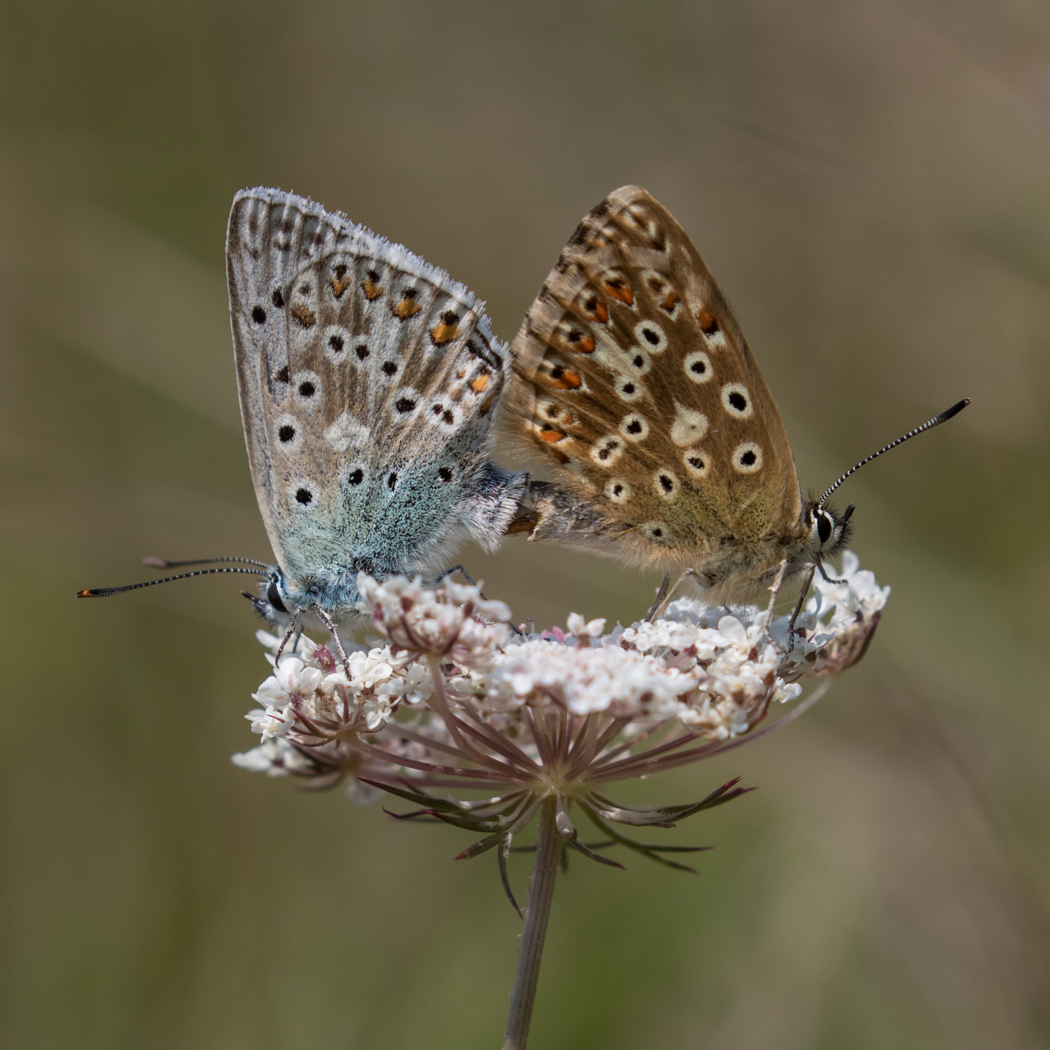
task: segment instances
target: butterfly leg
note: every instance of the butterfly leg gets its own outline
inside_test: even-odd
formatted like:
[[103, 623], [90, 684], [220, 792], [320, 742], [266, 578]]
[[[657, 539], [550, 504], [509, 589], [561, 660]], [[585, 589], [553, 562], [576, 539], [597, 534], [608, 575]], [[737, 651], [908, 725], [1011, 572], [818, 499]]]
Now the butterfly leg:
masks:
[[806, 599], [816, 571], [817, 565], [811, 565], [804, 579], [802, 587], [796, 604], [788, 625], [789, 639], [787, 651], [791, 652], [794, 646], [795, 636], [794, 632], [797, 619], [801, 612]]
[[314, 603], [314, 612], [329, 631], [333, 642], [340, 658], [348, 681], [352, 678], [347, 655], [342, 644], [341, 640], [338, 635], [336, 625], [319, 604]]
[[837, 579], [829, 576], [826, 571], [822, 562], [817, 563], [821, 575], [826, 582], [839, 585], [848, 585], [848, 581], [844, 579]]
[[654, 622], [657, 615], [662, 609], [665, 603], [665, 600], [670, 590], [672, 581], [672, 573], [666, 573], [657, 591], [655, 599], [649, 610], [644, 618], [645, 622]]
[[769, 589], [771, 594], [766, 613], [765, 634], [771, 643], [773, 640], [769, 628], [773, 618], [773, 611], [789, 565], [788, 558], [781, 561], [775, 578]]
[[[463, 575], [471, 586], [476, 586], [475, 582], [462, 565], [457, 565], [441, 572], [436, 578], [435, 583], [439, 583], [457, 571]], [[525, 632], [512, 623], [507, 620], [507, 625], [515, 635], [521, 638], [526, 638]], [[487, 600], [482, 592], [479, 591], [479, 597], [483, 600]]]
[[299, 613], [298, 609], [292, 613], [289, 624], [276, 654], [275, 661], [275, 667], [279, 666], [282, 655], [289, 641], [298, 629]]
[[436, 577], [435, 583], [439, 583], [456, 572], [460, 572], [466, 579], [471, 586], [475, 586], [475, 582], [460, 563], [443, 571]]
[[658, 589], [656, 597], [645, 617], [645, 622], [654, 622], [657, 617], [665, 611], [683, 579], [690, 576], [696, 577], [696, 573], [691, 569], [686, 569], [685, 571], [677, 574], [670, 572], [666, 574]]

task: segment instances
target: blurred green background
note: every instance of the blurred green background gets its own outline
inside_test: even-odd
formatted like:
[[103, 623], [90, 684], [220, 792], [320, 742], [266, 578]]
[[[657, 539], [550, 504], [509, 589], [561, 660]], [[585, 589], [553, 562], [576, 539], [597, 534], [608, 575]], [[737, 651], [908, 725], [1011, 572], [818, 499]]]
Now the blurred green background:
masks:
[[[497, 332], [509, 339], [577, 220], [615, 186], [644, 184], [689, 230], [733, 304], [783, 412], [803, 481], [818, 490], [858, 458], [965, 395], [975, 402], [957, 421], [867, 468], [842, 494], [857, 503], [855, 550], [894, 592], [870, 656], [792, 728], [706, 764], [621, 790], [621, 798], [688, 801], [737, 774], [760, 790], [667, 836], [717, 846], [692, 878], [628, 857], [625, 873], [580, 863], [558, 887], [531, 1046], [543, 1050], [1046, 1047], [1050, 885], [1049, 645], [1050, 9], [1022, 1], [442, 3], [7, 0], [0, 9], [0, 517], [6, 686], [3, 690], [0, 1044], [19, 1050], [155, 1048], [433, 1050], [499, 1046], [520, 928], [499, 887], [494, 857], [452, 862], [469, 837], [456, 829], [404, 826], [333, 793], [314, 797], [233, 767], [228, 755], [254, 743], [243, 716], [266, 669], [237, 580], [211, 578], [95, 602], [74, 602], [75, 589], [146, 579], [139, 556], [269, 555], [251, 487], [237, 410], [222, 257], [227, 208], [236, 189], [265, 183], [305, 193], [442, 265], [488, 300]], [[655, 580], [606, 562], [528, 545], [516, 536], [494, 559], [468, 549], [463, 560], [520, 617], [561, 624], [569, 611], [633, 620], [645, 609]], [[516, 857], [512, 875], [523, 893], [530, 860]]]

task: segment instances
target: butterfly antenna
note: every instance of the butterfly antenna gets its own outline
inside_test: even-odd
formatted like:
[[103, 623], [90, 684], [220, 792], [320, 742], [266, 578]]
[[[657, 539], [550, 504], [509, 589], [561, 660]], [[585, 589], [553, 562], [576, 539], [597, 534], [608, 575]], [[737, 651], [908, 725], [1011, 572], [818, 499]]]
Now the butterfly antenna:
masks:
[[950, 419], [971, 403], [971, 399], [967, 398], [960, 401], [945, 411], [895, 440], [876, 452], [868, 456], [847, 471], [832, 484], [823, 495], [819, 501], [818, 508], [823, 508], [826, 502], [831, 495], [842, 483], [863, 466], [885, 453], [917, 435], [938, 425]]
[[252, 565], [267, 570], [271, 567], [266, 563], [253, 559], [241, 557], [224, 557], [189, 560], [171, 560], [153, 557], [146, 557], [142, 559], [144, 565], [155, 568], [170, 568], [219, 563], [238, 563]]
[[76, 597], [95, 597], [106, 596], [182, 579], [203, 575], [219, 573], [232, 573], [249, 574], [261, 577], [265, 577], [268, 573], [253, 569], [234, 567], [226, 567], [201, 570], [129, 585], [107, 588], [89, 589], [78, 591]]

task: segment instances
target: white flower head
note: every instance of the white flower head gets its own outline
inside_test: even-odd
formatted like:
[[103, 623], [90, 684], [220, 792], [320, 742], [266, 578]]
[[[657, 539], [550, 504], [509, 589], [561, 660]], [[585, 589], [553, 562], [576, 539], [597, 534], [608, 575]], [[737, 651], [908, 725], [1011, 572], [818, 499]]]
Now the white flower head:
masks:
[[[353, 775], [381, 783], [424, 777], [432, 784], [475, 776], [547, 790], [553, 776], [566, 792], [631, 775], [644, 775], [698, 758], [751, 732], [766, 716], [770, 704], [798, 700], [804, 679], [842, 672], [864, 654], [889, 593], [847, 553], [840, 577], [818, 577], [797, 623], [754, 606], [712, 608], [690, 599], [675, 600], [660, 619], [605, 631], [606, 619], [569, 615], [566, 628], [510, 637], [508, 606], [482, 597], [480, 585], [425, 586], [421, 579], [358, 577], [361, 606], [387, 644], [349, 647], [345, 666], [334, 667], [326, 648], [297, 640], [253, 696], [260, 706], [247, 716], [263, 743], [234, 760], [245, 768], [331, 780]], [[274, 653], [281, 643], [261, 631], [259, 640]]]
[[424, 587], [419, 577], [409, 580], [402, 577], [391, 577], [380, 583], [361, 572], [358, 577], [361, 611], [370, 615], [376, 628], [397, 649], [413, 654], [449, 657], [461, 666], [482, 667], [487, 665], [495, 652], [506, 642], [509, 632], [505, 622], [510, 616], [510, 609], [502, 602], [483, 599], [480, 585], [463, 585], [447, 582], [435, 590]]

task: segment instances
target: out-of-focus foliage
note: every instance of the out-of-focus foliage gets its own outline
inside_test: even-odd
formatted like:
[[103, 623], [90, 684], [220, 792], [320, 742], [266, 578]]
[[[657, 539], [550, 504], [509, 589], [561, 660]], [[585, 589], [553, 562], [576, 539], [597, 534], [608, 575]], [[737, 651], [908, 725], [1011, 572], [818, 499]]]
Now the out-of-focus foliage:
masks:
[[[643, 183], [689, 230], [733, 303], [786, 420], [803, 480], [818, 490], [862, 455], [967, 394], [975, 404], [956, 421], [884, 459], [848, 483], [862, 563], [895, 589], [870, 654], [811, 715], [752, 747], [634, 789], [634, 799], [693, 800], [737, 773], [762, 790], [681, 830], [682, 841], [715, 843], [695, 879], [629, 859], [626, 873], [577, 864], [559, 886], [532, 1037], [537, 1050], [880, 1048], [1025, 1050], [1044, 1046], [1050, 869], [1048, 672], [1050, 471], [1050, 15], [1020, 0], [835, 3], [382, 3], [93, 2], [8, 0], [0, 12], [0, 521], [6, 685], [3, 691], [0, 1043], [23, 1050], [491, 1047], [499, 1042], [519, 930], [489, 857], [454, 864], [466, 832], [395, 825], [380, 811], [246, 775], [228, 759], [254, 742], [242, 713], [263, 671], [250, 608], [221, 576], [95, 602], [73, 602], [76, 588], [145, 579], [138, 556], [269, 555], [251, 489], [237, 412], [221, 251], [234, 190], [263, 183], [309, 194], [445, 267], [487, 300], [497, 330], [508, 339], [579, 217], [618, 184]], [[639, 616], [656, 581], [612, 564], [527, 545], [517, 536], [493, 559], [469, 549], [463, 562], [521, 617]], [[529, 858], [515, 857], [512, 874], [523, 890]]]

